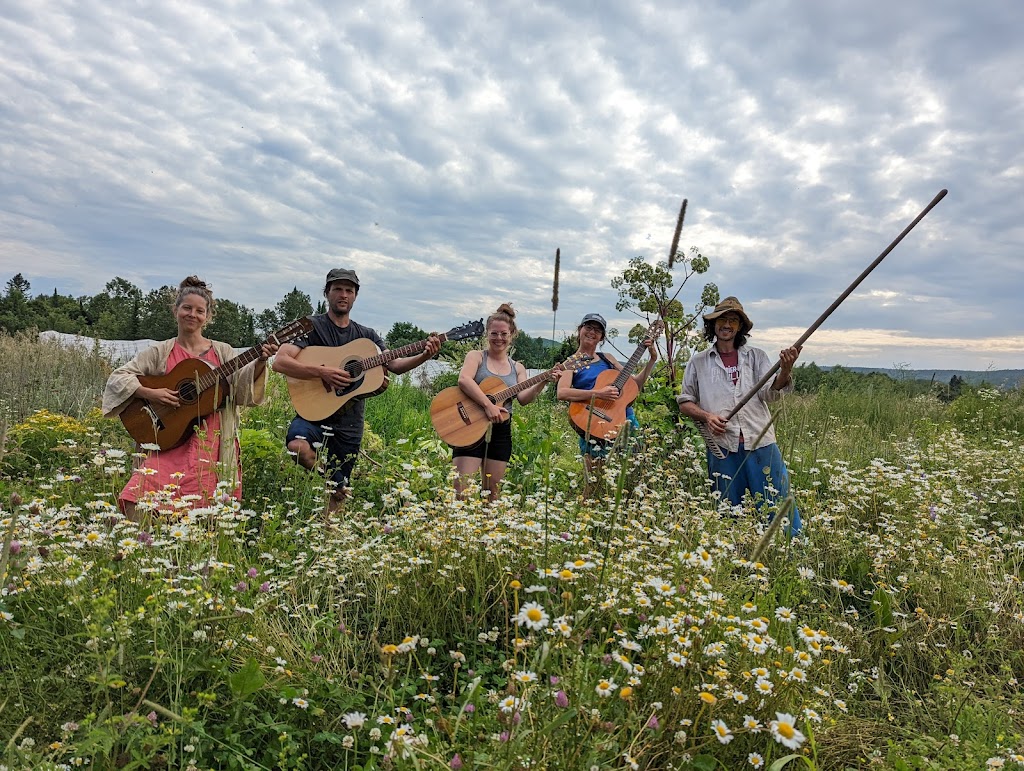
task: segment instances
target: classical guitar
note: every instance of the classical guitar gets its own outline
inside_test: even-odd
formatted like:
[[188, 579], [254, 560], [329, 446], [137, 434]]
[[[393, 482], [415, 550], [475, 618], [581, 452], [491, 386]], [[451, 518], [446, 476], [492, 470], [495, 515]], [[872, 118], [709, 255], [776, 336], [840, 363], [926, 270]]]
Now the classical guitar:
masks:
[[597, 439], [611, 441], [617, 436], [621, 428], [627, 421], [626, 410], [635, 400], [638, 394], [638, 388], [632, 376], [646, 348], [646, 342], [657, 338], [664, 328], [663, 321], [657, 320], [649, 327], [643, 341], [623, 367], [621, 371], [610, 369], [598, 374], [593, 389], [597, 390], [612, 384], [619, 389], [619, 396], [615, 399], [605, 399], [593, 398], [588, 401], [569, 403], [569, 418], [577, 433]]
[[[432, 400], [430, 408], [431, 421], [440, 438], [449, 445], [457, 448], [471, 446], [483, 438], [490, 424], [483, 408], [469, 397], [456, 385], [440, 391]], [[594, 359], [590, 356], [577, 353], [553, 368], [513, 386], [507, 386], [504, 380], [497, 377], [486, 378], [479, 387], [493, 404], [502, 405], [523, 391], [550, 377], [554, 373], [567, 370], [576, 371]]]
[[[428, 343], [424, 340], [382, 353], [371, 339], [361, 338], [341, 346], [309, 346], [301, 350], [295, 358], [302, 363], [345, 369], [354, 380], [344, 390], [326, 387], [321, 379], [287, 378], [289, 393], [296, 412], [307, 421], [316, 422], [325, 420], [353, 399], [374, 396], [384, 391], [389, 383], [385, 365], [390, 361], [422, 352]], [[442, 342], [446, 340], [456, 341], [481, 337], [485, 328], [482, 319], [451, 330], [439, 336]]]
[[138, 377], [140, 384], [148, 388], [166, 388], [176, 391], [180, 402], [179, 406], [173, 407], [154, 403], [141, 398], [133, 398], [119, 416], [129, 434], [140, 444], [154, 443], [162, 450], [173, 449], [188, 440], [199, 421], [223, 406], [230, 392], [228, 378], [243, 367], [259, 358], [262, 345], [270, 343], [280, 345], [307, 334], [313, 327], [309, 318], [301, 318], [290, 323], [270, 336], [260, 344], [215, 368], [203, 360], [190, 358], [177, 364], [171, 371], [163, 375]]

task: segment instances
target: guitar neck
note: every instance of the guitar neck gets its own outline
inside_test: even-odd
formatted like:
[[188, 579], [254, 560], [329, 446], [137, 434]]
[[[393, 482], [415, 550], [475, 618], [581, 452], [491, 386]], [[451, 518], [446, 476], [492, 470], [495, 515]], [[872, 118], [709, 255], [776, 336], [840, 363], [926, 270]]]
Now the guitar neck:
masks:
[[623, 366], [622, 370], [616, 378], [613, 385], [621, 391], [627, 380], [632, 375], [638, 364], [646, 348], [645, 344], [641, 343], [627, 362]]
[[261, 353], [260, 348], [252, 347], [236, 357], [200, 376], [197, 383], [197, 389], [200, 393], [212, 387], [222, 379], [229, 377], [242, 368], [260, 357]]
[[[422, 352], [426, 348], [427, 340], [422, 340], [364, 359], [359, 362], [361, 369], [365, 371], [385, 364], [396, 359], [401, 358]], [[441, 334], [437, 336], [443, 344], [447, 339], [447, 334]]]
[[502, 404], [523, 391], [535, 385], [550, 376], [556, 369], [551, 369], [508, 388], [491, 395], [495, 404]]

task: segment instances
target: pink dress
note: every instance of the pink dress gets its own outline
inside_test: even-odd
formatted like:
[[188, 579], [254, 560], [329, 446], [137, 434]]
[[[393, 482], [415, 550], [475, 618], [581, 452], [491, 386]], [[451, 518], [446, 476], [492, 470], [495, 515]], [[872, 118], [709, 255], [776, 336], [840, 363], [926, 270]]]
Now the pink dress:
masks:
[[[196, 506], [209, 505], [215, 494], [218, 481], [216, 466], [220, 458], [219, 437], [221, 418], [219, 411], [207, 416], [184, 444], [172, 449], [150, 452], [140, 468], [135, 470], [120, 495], [120, 501], [136, 503], [159, 494], [164, 497], [169, 486], [173, 486], [172, 498], [190, 495], [200, 496], [191, 505]], [[165, 372], [171, 371], [177, 364], [190, 358], [199, 358], [216, 368], [221, 363], [212, 347], [199, 357], [193, 357], [175, 341], [167, 360]], [[241, 469], [239, 461], [237, 473], [238, 483], [232, 493], [233, 498], [241, 499]]]

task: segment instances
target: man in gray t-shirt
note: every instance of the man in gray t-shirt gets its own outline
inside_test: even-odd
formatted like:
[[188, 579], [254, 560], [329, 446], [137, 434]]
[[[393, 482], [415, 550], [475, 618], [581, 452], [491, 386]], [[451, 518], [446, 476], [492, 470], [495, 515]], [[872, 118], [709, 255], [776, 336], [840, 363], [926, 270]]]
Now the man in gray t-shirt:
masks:
[[[277, 353], [273, 366], [274, 370], [292, 378], [321, 380], [325, 389], [345, 390], [354, 380], [345, 369], [302, 363], [296, 358], [300, 350], [310, 345], [335, 347], [344, 345], [360, 338], [370, 339], [384, 352], [386, 344], [376, 331], [350, 320], [350, 311], [357, 297], [360, 285], [356, 272], [346, 269], [333, 269], [327, 275], [324, 292], [327, 302], [327, 313], [311, 317], [314, 328], [303, 341], [283, 345]], [[288, 450], [296, 454], [297, 461], [308, 470], [314, 468], [317, 457], [316, 445], [323, 446], [327, 456], [328, 473], [335, 486], [329, 507], [332, 511], [343, 500], [363, 435], [365, 405], [360, 397], [349, 401], [335, 413], [316, 425], [297, 415], [290, 424], [286, 441]], [[436, 354], [440, 347], [440, 338], [431, 335], [422, 354], [392, 360], [384, 365], [391, 373], [402, 374], [422, 364]]]

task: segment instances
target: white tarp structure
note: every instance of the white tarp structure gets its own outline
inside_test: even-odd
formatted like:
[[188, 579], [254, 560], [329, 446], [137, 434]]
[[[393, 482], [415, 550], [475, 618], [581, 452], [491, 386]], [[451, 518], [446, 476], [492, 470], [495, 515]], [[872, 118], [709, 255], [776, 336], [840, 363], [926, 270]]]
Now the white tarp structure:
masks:
[[54, 341], [67, 347], [77, 347], [88, 351], [95, 350], [97, 346], [101, 354], [115, 365], [123, 363], [135, 356], [138, 352], [154, 344], [157, 341], [146, 339], [133, 341], [113, 340], [115, 341], [99, 340], [89, 337], [52, 331], [45, 331], [38, 334], [41, 341]]

